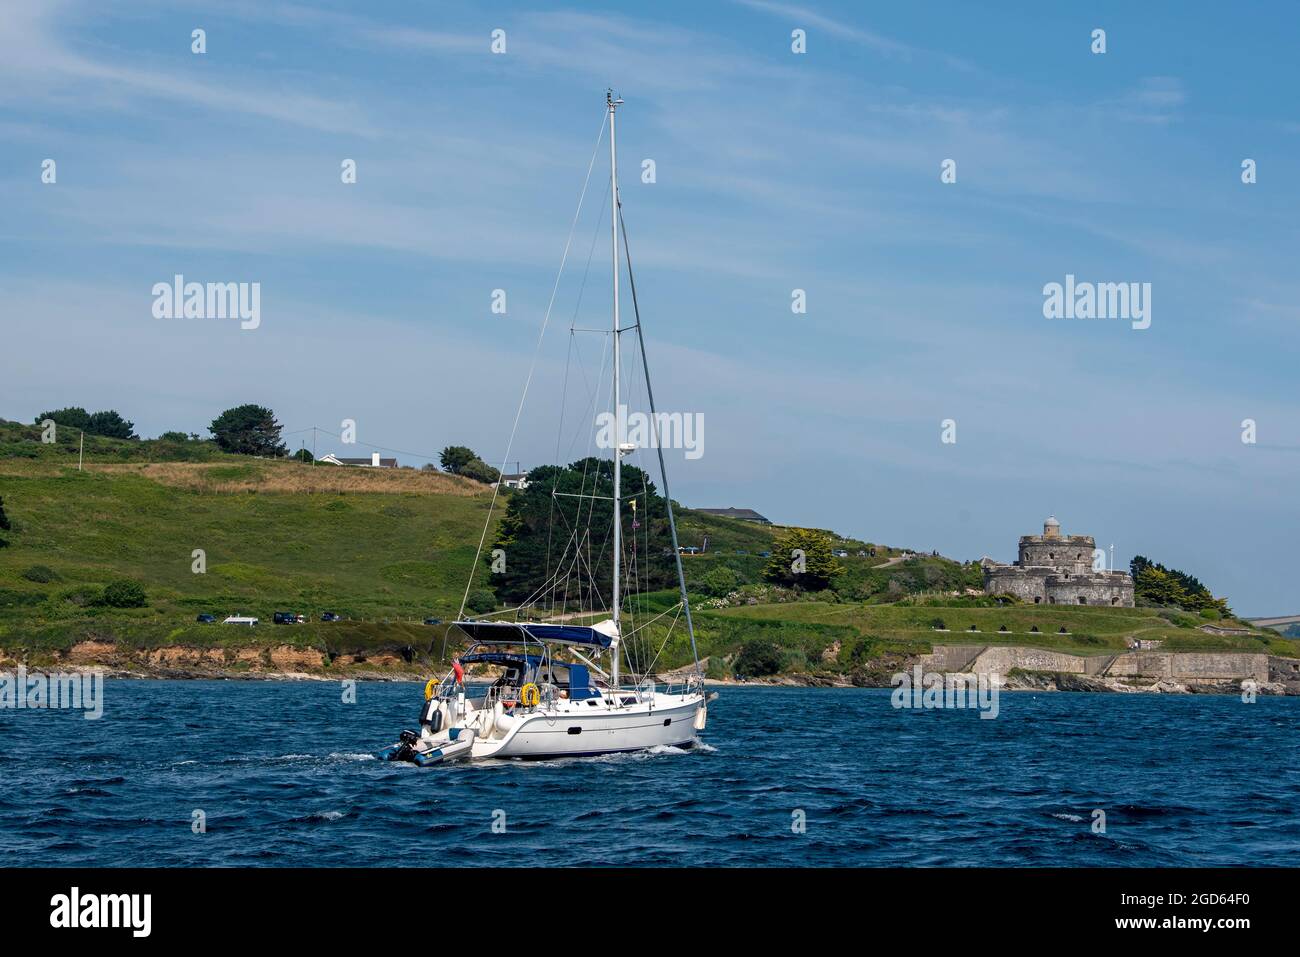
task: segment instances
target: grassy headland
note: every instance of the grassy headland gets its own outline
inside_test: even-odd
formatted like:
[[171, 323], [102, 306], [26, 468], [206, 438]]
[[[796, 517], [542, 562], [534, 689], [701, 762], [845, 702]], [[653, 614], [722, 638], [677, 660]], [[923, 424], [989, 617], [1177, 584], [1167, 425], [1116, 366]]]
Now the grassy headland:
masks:
[[[431, 667], [442, 647], [444, 627], [420, 624], [427, 616], [450, 620], [458, 611], [491, 498], [491, 488], [457, 476], [422, 471], [343, 468], [225, 454], [202, 441], [120, 440], [86, 436], [84, 469], [78, 472], [76, 435], [46, 446], [35, 427], [0, 421], [0, 497], [11, 524], [0, 550], [0, 657], [41, 665], [106, 659], [180, 668], [188, 662], [231, 671], [345, 669], [357, 671]], [[1272, 631], [1249, 629], [1242, 635], [1208, 635], [1199, 617], [1165, 610], [1016, 605], [988, 608], [989, 600], [961, 596], [979, 583], [979, 567], [933, 555], [909, 556], [900, 548], [834, 536], [844, 570], [831, 587], [811, 595], [763, 583], [765, 556], [782, 530], [688, 510], [679, 515], [680, 543], [709, 549], [684, 559], [700, 648], [713, 677], [728, 677], [746, 646], [776, 646], [778, 671], [817, 676], [849, 675], [880, 658], [926, 652], [936, 643], [1022, 644], [1086, 654], [1123, 649], [1128, 637], [1159, 638], [1167, 650], [1251, 650], [1294, 656], [1297, 644]], [[115, 607], [104, 600], [106, 587], [119, 578], [134, 580], [145, 588], [142, 607]], [[678, 627], [655, 661], [662, 672], [690, 661], [685, 631]], [[263, 622], [257, 629], [195, 622], [199, 613], [256, 615]], [[676, 601], [673, 592], [644, 595], [632, 610], [639, 621]], [[308, 615], [308, 624], [277, 627], [270, 622], [277, 609]], [[646, 660], [654, 656], [662, 635], [657, 624], [642, 633]], [[195, 573], [195, 550], [202, 550], [205, 571]], [[343, 621], [320, 622], [322, 612], [339, 614]]]

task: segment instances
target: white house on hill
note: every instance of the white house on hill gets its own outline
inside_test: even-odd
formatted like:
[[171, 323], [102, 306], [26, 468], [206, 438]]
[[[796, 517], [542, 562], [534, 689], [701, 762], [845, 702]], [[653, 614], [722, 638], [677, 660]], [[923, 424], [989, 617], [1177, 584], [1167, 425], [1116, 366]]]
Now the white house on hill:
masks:
[[333, 452], [323, 456], [317, 461], [324, 463], [338, 465], [380, 468], [398, 468], [397, 458], [381, 458], [380, 452], [373, 452], [370, 458], [337, 457]]

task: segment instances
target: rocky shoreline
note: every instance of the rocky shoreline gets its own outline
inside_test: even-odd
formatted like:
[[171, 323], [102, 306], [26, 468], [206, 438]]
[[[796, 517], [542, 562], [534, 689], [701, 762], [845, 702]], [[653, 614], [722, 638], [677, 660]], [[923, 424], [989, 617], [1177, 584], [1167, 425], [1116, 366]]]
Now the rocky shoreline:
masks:
[[[1095, 693], [1214, 694], [1240, 696], [1244, 689], [1239, 681], [1225, 681], [1190, 684], [1164, 679], [1144, 684], [1132, 683], [1113, 678], [1093, 678], [1065, 673], [1033, 672], [1002, 678], [998, 689], [1005, 692], [1080, 692]], [[744, 681], [726, 680], [706, 680], [705, 685], [721, 687], [775, 687], [894, 688], [892, 680], [882, 680], [875, 676], [865, 677], [792, 674]], [[1275, 696], [1300, 696], [1300, 683], [1264, 682], [1255, 686], [1255, 694]]]
[[[968, 655], [962, 646], [945, 646], [941, 653], [913, 656], [894, 654], [867, 661], [851, 673], [828, 671], [786, 673], [745, 680], [705, 679], [709, 687], [763, 687], [894, 688], [894, 676], [919, 667], [927, 673], [992, 675], [1001, 691], [1242, 695], [1249, 685], [1259, 695], [1300, 696], [1300, 660], [1262, 656], [1242, 663], [1239, 674], [1226, 674], [1210, 655], [1194, 656], [1188, 667], [1171, 667], [1167, 656], [1145, 674], [1139, 669], [1123, 674], [1089, 673], [1066, 661], [1072, 670], [1025, 667], [1038, 661], [1016, 661], [1009, 669], [979, 667], [980, 654]], [[51, 660], [25, 661], [0, 653], [0, 672], [23, 666], [29, 674], [101, 672], [106, 678], [147, 680], [336, 681], [340, 680], [423, 682], [443, 669], [433, 662], [391, 654], [326, 657], [314, 650], [282, 646], [237, 649], [171, 647], [146, 650], [126, 650], [108, 643], [86, 641]], [[684, 669], [660, 675], [660, 681], [679, 682], [687, 677]], [[1042, 655], [1031, 650], [1021, 657]]]

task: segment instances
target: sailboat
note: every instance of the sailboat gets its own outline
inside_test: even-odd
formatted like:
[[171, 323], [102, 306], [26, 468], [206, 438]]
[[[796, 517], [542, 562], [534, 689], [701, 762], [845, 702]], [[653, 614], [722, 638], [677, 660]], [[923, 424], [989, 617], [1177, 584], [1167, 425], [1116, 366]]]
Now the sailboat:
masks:
[[[625, 603], [625, 590], [634, 584], [628, 565], [643, 566], [650, 557], [648, 544], [636, 553], [637, 531], [650, 522], [645, 510], [653, 498], [646, 488], [629, 492], [623, 484], [623, 459], [638, 450], [633, 443], [617, 442], [611, 449], [613, 486], [608, 496], [595, 494], [597, 487], [573, 497], [612, 503], [612, 525], [603, 537], [572, 533], [564, 551], [570, 571], [584, 573], [590, 587], [603, 575], [592, 574], [592, 544], [611, 543], [608, 603], [593, 587], [576, 591], [589, 607], [570, 612], [568, 587], [557, 604], [558, 574], [547, 578], [550, 601], [526, 601], [505, 621], [497, 613], [475, 618], [459, 617], [448, 630], [467, 639], [468, 646], [445, 674], [426, 683], [418, 728], [406, 730], [377, 757], [425, 766], [460, 760], [557, 758], [693, 746], [706, 727], [708, 702], [717, 695], [704, 689], [661, 442], [655, 442], [679, 600], [649, 619], [656, 623], [672, 612], [671, 627], [685, 624], [694, 666], [663, 684], [630, 650], [634, 634], [647, 635], [645, 616], [638, 622]], [[613, 287], [612, 325], [601, 331], [612, 339], [612, 416], [625, 416], [620, 340], [635, 330], [645, 376], [645, 392], [652, 424], [657, 422], [619, 196], [615, 123], [621, 100], [607, 90]], [[625, 329], [620, 316], [620, 253], [626, 256], [636, 321]], [[475, 686], [470, 671], [495, 673], [491, 684]]]

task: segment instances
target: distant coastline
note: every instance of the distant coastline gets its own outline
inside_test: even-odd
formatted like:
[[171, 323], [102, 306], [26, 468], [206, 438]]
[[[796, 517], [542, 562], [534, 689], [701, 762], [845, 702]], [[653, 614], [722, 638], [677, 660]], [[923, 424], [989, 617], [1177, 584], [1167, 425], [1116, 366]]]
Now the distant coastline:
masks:
[[[867, 667], [851, 675], [826, 671], [785, 673], [753, 678], [705, 678], [705, 685], [714, 688], [893, 688], [895, 675], [919, 666], [927, 672], [949, 675], [994, 674], [1002, 691], [1240, 695], [1247, 687], [1264, 696], [1300, 696], [1300, 659], [1268, 655], [1214, 652], [1134, 653], [1132, 663], [1118, 674], [1088, 673], [1087, 659], [1044, 650], [1009, 646], [980, 649], [981, 653], [995, 652], [998, 661], [1015, 663], [1004, 672], [987, 668], [971, 671], [981, 655], [970, 655], [976, 646], [939, 646], [930, 655], [888, 656], [864, 663]], [[21, 663], [29, 674], [102, 672], [106, 678], [136, 680], [300, 681], [366, 681], [422, 683], [446, 670], [442, 663], [407, 663], [400, 659], [341, 664], [309, 664], [298, 650], [284, 646], [266, 650], [265, 657], [281, 661], [278, 668], [225, 667], [208, 660], [202, 650], [173, 649], [167, 660], [101, 654], [103, 660], [81, 660], [41, 664]], [[663, 684], [682, 681], [684, 672], [659, 675]], [[0, 671], [12, 672], [21, 662], [0, 659]], [[1026, 658], [1062, 668], [1025, 668]], [[471, 675], [470, 680], [490, 680], [491, 674]], [[965, 667], [952, 666], [965, 660]]]

